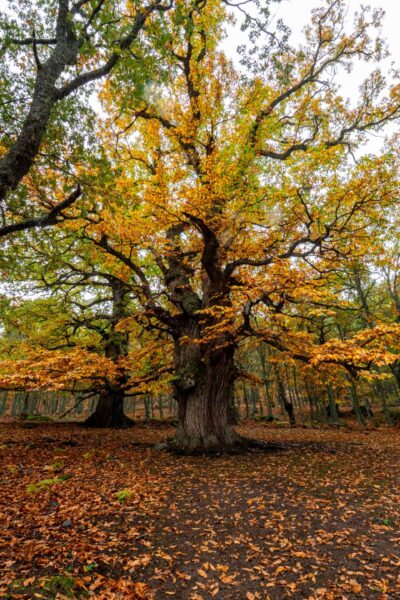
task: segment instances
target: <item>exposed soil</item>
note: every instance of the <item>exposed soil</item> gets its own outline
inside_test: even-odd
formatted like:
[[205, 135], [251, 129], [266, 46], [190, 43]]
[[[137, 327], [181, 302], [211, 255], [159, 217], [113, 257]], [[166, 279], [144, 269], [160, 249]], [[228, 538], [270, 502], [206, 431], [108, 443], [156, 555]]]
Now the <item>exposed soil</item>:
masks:
[[181, 457], [154, 450], [152, 446], [174, 432], [167, 426], [142, 426], [123, 431], [85, 429], [79, 426], [47, 424], [28, 429], [16, 424], [0, 425], [0, 598], [113, 598], [246, 599], [400, 599], [400, 506], [399, 485], [400, 431], [395, 429], [362, 433], [326, 430], [282, 429], [249, 424], [239, 429], [242, 434], [272, 443], [271, 452], [215, 457]]

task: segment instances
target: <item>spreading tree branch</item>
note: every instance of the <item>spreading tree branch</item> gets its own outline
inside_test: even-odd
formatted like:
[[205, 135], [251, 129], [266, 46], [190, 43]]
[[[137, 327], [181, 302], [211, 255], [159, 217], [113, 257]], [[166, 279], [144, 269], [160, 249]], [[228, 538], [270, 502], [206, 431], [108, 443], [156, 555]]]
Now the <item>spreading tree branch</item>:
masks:
[[64, 200], [53, 207], [49, 212], [37, 217], [20, 222], [0, 227], [0, 238], [16, 232], [32, 229], [37, 227], [42, 228], [52, 226], [60, 222], [64, 216], [63, 213], [67, 208], [71, 207], [82, 194], [82, 191], [79, 183], [75, 190]]

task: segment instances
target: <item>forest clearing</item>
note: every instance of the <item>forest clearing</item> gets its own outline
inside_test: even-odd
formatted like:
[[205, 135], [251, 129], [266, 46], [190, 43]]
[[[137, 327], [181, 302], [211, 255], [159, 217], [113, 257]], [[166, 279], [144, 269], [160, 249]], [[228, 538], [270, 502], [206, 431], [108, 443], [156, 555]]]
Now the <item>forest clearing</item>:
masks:
[[[399, 508], [398, 500], [400, 444], [399, 432], [386, 429], [366, 432], [300, 429], [282, 429], [246, 422], [240, 432], [268, 441], [272, 451], [229, 457], [183, 457], [162, 454], [152, 446], [174, 431], [166, 425], [139, 426], [125, 431], [84, 429], [75, 425], [47, 424], [28, 430], [12, 424], [1, 425], [1, 536], [0, 563], [2, 567], [1, 598], [62, 598], [123, 598], [236, 599], [271, 598], [316, 599], [349, 598], [393, 599], [400, 597]], [[44, 479], [51, 482], [40, 487]]]

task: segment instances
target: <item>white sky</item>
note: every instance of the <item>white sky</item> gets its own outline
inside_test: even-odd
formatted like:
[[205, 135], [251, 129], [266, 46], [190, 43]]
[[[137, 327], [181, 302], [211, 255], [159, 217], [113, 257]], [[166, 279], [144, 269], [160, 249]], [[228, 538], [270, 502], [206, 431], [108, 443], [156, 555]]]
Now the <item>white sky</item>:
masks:
[[[391, 64], [400, 69], [400, 35], [399, 31], [400, 21], [400, 0], [348, 0], [349, 16], [359, 8], [361, 4], [369, 5], [374, 8], [382, 8], [385, 12], [382, 30], [382, 37], [386, 39], [392, 56], [384, 62], [383, 71], [389, 70]], [[302, 29], [310, 20], [311, 10], [325, 4], [325, 0], [283, 0], [279, 3], [270, 5], [275, 19], [281, 19], [292, 29], [292, 40], [295, 46], [303, 40]], [[343, 74], [338, 81], [341, 83], [341, 92], [344, 97], [356, 98], [359, 86], [362, 81], [376, 65], [371, 64], [359, 63], [350, 75]], [[223, 48], [233, 60], [237, 57], [236, 49], [238, 45], [246, 42], [246, 34], [242, 34], [238, 26], [233, 29], [229, 28], [228, 40], [224, 41]], [[373, 148], [378, 149], [382, 142], [378, 138], [371, 141]], [[0, 0], [0, 10], [7, 6], [7, 0]], [[391, 126], [390, 131], [394, 131], [395, 126]], [[18, 0], [23, 4], [25, 0]], [[244, 8], [248, 8], [245, 4]]]
[[[349, 0], [348, 5], [352, 14], [362, 4], [367, 5], [373, 8], [381, 8], [386, 12], [382, 24], [382, 36], [387, 42], [391, 56], [383, 63], [383, 69], [388, 69], [393, 63], [396, 68], [400, 68], [400, 37], [399, 33], [400, 15], [400, 0], [362, 0]], [[283, 0], [282, 4], [278, 6], [278, 16], [284, 19], [293, 30], [295, 36], [299, 35], [303, 26], [309, 21], [311, 10], [322, 4], [317, 0]], [[357, 92], [358, 86], [361, 82], [375, 66], [374, 64], [359, 63], [356, 69], [354, 69], [350, 75], [343, 76], [342, 83], [344, 94], [347, 96]]]
[[[400, 0], [348, 0], [349, 14], [349, 18], [351, 23], [351, 16], [362, 4], [374, 8], [380, 8], [384, 10], [385, 16], [383, 21], [382, 34], [383, 38], [387, 40], [392, 57], [391, 59], [398, 63], [400, 68], [400, 35], [399, 31], [400, 17]], [[274, 16], [274, 19], [282, 19], [286, 25], [288, 25], [292, 31], [294, 43], [302, 41], [302, 29], [306, 24], [310, 22], [311, 10], [320, 7], [326, 3], [320, 0], [282, 0], [277, 4], [271, 4], [271, 12]], [[231, 51], [233, 59], [234, 47], [246, 40], [244, 35], [240, 31], [236, 31], [234, 36], [229, 35], [230, 41], [225, 47]]]
[[[386, 15], [383, 26], [384, 37], [388, 39], [393, 55], [400, 56], [400, 38], [398, 28], [400, 20], [400, 0], [362, 0], [348, 0], [348, 5], [351, 10], [357, 9], [362, 4], [370, 6], [374, 8], [381, 8], [385, 11]], [[277, 18], [282, 18], [293, 30], [297, 31], [309, 21], [309, 17], [312, 9], [322, 5], [321, 0], [282, 0], [282, 3], [276, 5], [275, 14]]]

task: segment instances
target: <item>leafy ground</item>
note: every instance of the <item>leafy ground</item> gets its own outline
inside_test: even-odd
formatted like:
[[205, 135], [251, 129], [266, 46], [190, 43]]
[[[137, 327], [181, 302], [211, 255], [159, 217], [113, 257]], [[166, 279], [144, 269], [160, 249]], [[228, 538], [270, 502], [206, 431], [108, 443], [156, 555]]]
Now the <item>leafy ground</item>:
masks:
[[166, 426], [138, 427], [128, 431], [89, 431], [77, 426], [48, 424], [29, 429], [13, 424], [0, 425], [1, 484], [0, 491], [0, 598], [109, 598], [250, 599], [400, 599], [400, 522], [399, 485], [400, 430], [361, 433], [325, 430], [283, 429], [249, 425], [243, 431], [277, 445], [270, 453], [216, 458], [181, 458], [154, 451], [150, 444], [164, 438], [173, 431]]

